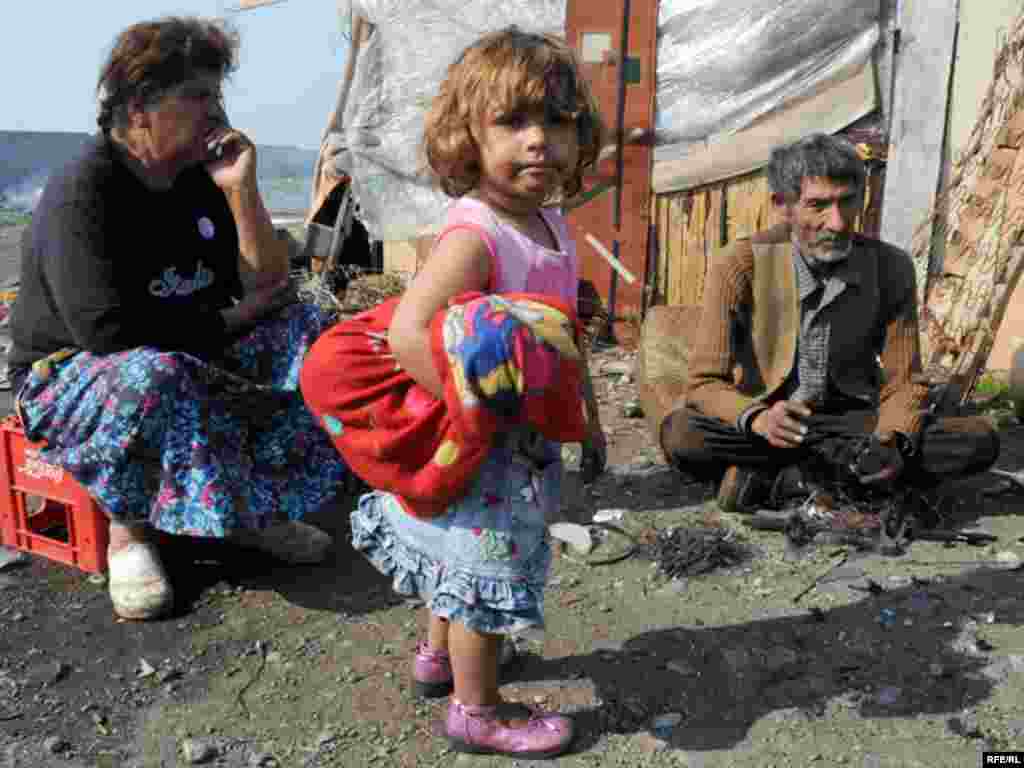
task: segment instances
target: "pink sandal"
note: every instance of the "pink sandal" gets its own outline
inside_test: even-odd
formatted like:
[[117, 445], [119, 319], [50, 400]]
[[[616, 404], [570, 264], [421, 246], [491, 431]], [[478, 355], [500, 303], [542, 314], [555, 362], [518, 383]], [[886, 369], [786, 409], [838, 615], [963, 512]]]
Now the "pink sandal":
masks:
[[554, 757], [563, 753], [571, 746], [574, 736], [573, 722], [569, 717], [554, 713], [534, 713], [523, 727], [514, 728], [503, 725], [497, 717], [497, 706], [472, 706], [463, 704], [453, 697], [450, 702], [445, 725], [445, 733], [452, 749], [459, 752], [478, 754], [498, 754], [527, 759], [540, 759]]

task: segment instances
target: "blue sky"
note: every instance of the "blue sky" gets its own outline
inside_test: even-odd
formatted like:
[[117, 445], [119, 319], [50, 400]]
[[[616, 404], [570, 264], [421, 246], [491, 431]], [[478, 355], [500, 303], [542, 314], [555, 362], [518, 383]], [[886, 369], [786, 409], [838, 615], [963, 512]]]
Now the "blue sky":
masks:
[[335, 0], [290, 0], [282, 4], [231, 14], [237, 0], [6, 0], [0, 37], [0, 78], [3, 82], [3, 97], [0, 101], [0, 130], [67, 131], [93, 131], [95, 126], [95, 84], [99, 69], [116, 34], [131, 23], [170, 14], [227, 15], [241, 34], [240, 65], [224, 92], [231, 121], [259, 144], [284, 144], [318, 148], [320, 136], [334, 102], [348, 47], [341, 34], [337, 6]]

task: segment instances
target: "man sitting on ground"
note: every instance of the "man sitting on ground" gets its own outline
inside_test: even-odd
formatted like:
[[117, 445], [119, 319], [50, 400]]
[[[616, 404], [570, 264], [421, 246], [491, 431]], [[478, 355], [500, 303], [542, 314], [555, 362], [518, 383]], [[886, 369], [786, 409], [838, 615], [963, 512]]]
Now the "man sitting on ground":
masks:
[[940, 479], [983, 471], [995, 462], [1000, 448], [996, 432], [982, 418], [956, 417], [926, 420], [928, 388], [921, 375], [915, 278], [912, 262], [904, 251], [851, 231], [862, 201], [865, 168], [855, 149], [844, 139], [818, 134], [773, 151], [768, 170], [772, 199], [784, 223], [734, 243], [711, 265], [698, 326], [690, 344], [685, 399], [676, 401], [657, 425], [664, 453], [675, 466], [696, 477], [721, 477], [718, 500], [723, 510], [741, 512], [784, 506], [787, 497], [806, 493], [798, 469], [811, 453], [827, 447], [836, 461], [850, 458], [835, 445], [863, 445], [865, 436], [875, 434], [876, 468], [858, 479], [871, 486], [900, 479], [935, 485]]

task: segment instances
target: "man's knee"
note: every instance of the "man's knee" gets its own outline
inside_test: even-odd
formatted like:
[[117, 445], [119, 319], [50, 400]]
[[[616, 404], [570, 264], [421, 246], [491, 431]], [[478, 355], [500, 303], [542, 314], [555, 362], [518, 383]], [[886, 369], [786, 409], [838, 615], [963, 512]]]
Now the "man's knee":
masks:
[[659, 438], [660, 431], [673, 410], [681, 407], [686, 393], [689, 350], [689, 339], [699, 318], [700, 308], [693, 306], [656, 306], [649, 310], [642, 327], [636, 367], [636, 379], [641, 403], [653, 437]]
[[985, 471], [992, 467], [999, 458], [1001, 443], [998, 432], [989, 421], [981, 417], [963, 417], [965, 421], [971, 422], [969, 426], [970, 432], [973, 436], [972, 442], [974, 447], [972, 459], [966, 471], [969, 475]]
[[975, 416], [941, 418], [927, 431], [921, 449], [922, 469], [938, 476], [970, 475], [985, 471], [997, 461], [1000, 451], [1000, 439], [998, 433], [988, 420]]
[[686, 407], [673, 410], [662, 419], [658, 436], [659, 442], [666, 459], [676, 467], [689, 464], [707, 462], [709, 458], [705, 439], [702, 433], [694, 428]]

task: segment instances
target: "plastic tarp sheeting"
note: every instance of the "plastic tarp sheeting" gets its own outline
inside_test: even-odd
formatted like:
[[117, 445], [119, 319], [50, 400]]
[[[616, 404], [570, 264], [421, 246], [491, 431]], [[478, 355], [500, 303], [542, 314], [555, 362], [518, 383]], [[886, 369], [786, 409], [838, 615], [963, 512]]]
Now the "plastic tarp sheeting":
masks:
[[353, 177], [353, 190], [360, 207], [359, 216], [373, 238], [400, 241], [437, 230], [450, 199], [434, 188], [424, 165], [421, 148], [424, 115], [450, 63], [470, 44], [485, 33], [514, 23], [526, 30], [564, 35], [565, 0], [459, 0], [351, 0], [351, 10], [371, 23], [373, 29], [357, 55], [352, 85], [342, 112], [341, 129], [348, 150], [339, 162]]
[[655, 162], [679, 160], [694, 148], [694, 144], [740, 130], [789, 101], [822, 87], [826, 82], [842, 80], [863, 67], [879, 38], [880, 0], [661, 0], [659, 15]]
[[[862, 72], [879, 37], [879, 0], [660, 0], [658, 41], [655, 168], [686, 159], [718, 138], [733, 134], [790, 102]], [[357, 55], [353, 81], [341, 115], [343, 153], [337, 163], [351, 175], [361, 218], [374, 239], [402, 240], [436, 231], [449, 200], [433, 187], [421, 156], [423, 116], [450, 62], [468, 45], [484, 33], [514, 23], [527, 30], [564, 35], [566, 0], [340, 0], [341, 13], [361, 15], [373, 28]]]

